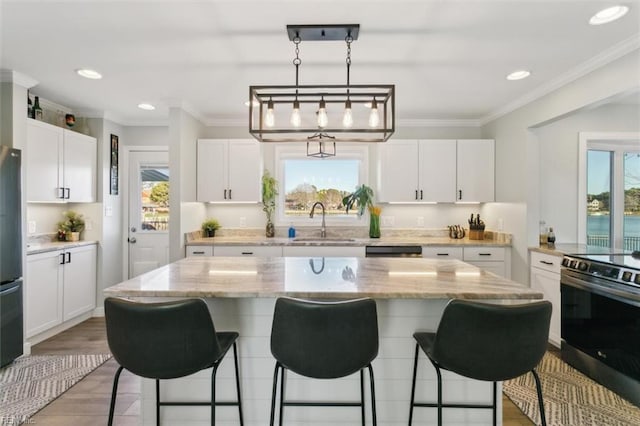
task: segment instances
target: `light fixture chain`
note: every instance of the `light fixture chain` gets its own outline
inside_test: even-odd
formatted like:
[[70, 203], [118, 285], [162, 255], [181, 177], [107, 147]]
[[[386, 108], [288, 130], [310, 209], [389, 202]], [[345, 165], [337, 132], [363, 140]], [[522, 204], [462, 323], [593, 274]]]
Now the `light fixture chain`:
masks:
[[[293, 61], [294, 66], [295, 64], [296, 72], [296, 84], [295, 82], [296, 88], [299, 84], [299, 67], [301, 63], [301, 60], [299, 56], [300, 51], [299, 47], [301, 40], [301, 39], [298, 34], [294, 37], [293, 41], [295, 45], [295, 55], [296, 55]], [[297, 94], [297, 88], [296, 90], [296, 96]]]
[[347, 71], [347, 86], [350, 86], [350, 77], [351, 55], [351, 43], [353, 42], [353, 38], [350, 33], [345, 39], [347, 46], [347, 55], [346, 59]]

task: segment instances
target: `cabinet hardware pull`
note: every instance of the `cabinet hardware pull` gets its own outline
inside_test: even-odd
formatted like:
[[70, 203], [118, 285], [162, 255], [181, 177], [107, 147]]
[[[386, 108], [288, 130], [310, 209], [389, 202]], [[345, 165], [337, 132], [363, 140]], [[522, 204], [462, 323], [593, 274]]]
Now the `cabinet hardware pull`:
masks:
[[415, 199], [418, 200], [418, 191], [416, 188], [415, 193]]
[[224, 198], [226, 201], [227, 197], [227, 191], [225, 188], [224, 193]]
[[243, 252], [240, 254], [245, 255], [253, 255], [253, 252]]
[[540, 260], [540, 263], [542, 263], [546, 265], [552, 265], [555, 263], [551, 262], [542, 260]]
[[191, 253], [196, 254], [204, 254], [204, 251], [194, 251]]
[[420, 190], [420, 200], [423, 200], [423, 190]]
[[67, 259], [67, 263], [71, 263], [71, 252], [68, 252], [67, 255], [68, 255]]
[[437, 256], [447, 256], [450, 254], [448, 253], [437, 253]]
[[64, 193], [65, 195], [64, 189], [66, 188], [60, 187], [57, 188], [59, 195], [58, 194], [57, 198], [64, 199], [65, 197]]
[[232, 199], [232, 191], [233, 190], [229, 189], [229, 199]]
[[63, 198], [67, 199], [70, 199], [70, 188], [64, 188], [65, 191], [66, 189], [66, 196]]
[[491, 256], [491, 253], [479, 253], [480, 256]]
[[459, 196], [458, 199], [461, 200], [462, 200], [462, 190], [457, 191], [459, 192]]
[[65, 253], [60, 253], [59, 256], [61, 256], [61, 262], [58, 264], [63, 265], [66, 263], [65, 260]]

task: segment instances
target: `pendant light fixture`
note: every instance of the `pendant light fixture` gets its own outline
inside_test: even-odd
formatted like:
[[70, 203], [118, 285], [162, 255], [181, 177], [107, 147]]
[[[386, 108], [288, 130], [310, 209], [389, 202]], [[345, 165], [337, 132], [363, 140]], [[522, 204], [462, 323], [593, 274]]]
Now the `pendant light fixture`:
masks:
[[[395, 84], [366, 84], [352, 85], [350, 79], [351, 57], [351, 44], [358, 38], [360, 27], [356, 23], [347, 25], [287, 25], [287, 33], [295, 48], [295, 56], [293, 62], [295, 69], [295, 85], [261, 86], [249, 86], [249, 132], [260, 142], [304, 142], [317, 144], [318, 149], [311, 151], [308, 145], [307, 154], [322, 158], [335, 155], [335, 142], [384, 142], [395, 132]], [[299, 80], [301, 62], [300, 51], [301, 41], [341, 41], [346, 43], [347, 50], [346, 61], [346, 85], [324, 84], [301, 85]]]

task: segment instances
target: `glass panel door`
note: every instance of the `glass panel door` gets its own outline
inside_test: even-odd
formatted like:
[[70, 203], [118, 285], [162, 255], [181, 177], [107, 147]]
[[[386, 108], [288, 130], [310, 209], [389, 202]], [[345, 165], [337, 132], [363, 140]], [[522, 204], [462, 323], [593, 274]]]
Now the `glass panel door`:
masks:
[[623, 233], [623, 242], [625, 250], [636, 251], [640, 250], [640, 152], [625, 152], [624, 157], [624, 210]]
[[606, 151], [588, 150], [587, 155], [587, 244], [596, 246], [607, 247], [611, 247], [612, 236], [611, 211], [612, 202], [611, 197], [611, 189], [612, 181], [611, 177], [612, 169], [612, 152]]

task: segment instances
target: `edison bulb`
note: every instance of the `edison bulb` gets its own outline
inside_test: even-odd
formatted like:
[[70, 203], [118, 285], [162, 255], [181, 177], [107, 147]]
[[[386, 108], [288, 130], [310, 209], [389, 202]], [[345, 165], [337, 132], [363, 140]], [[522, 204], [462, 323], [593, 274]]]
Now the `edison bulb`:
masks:
[[328, 118], [326, 110], [326, 104], [323, 98], [319, 103], [319, 107], [317, 115], [317, 123], [320, 128], [325, 128], [328, 124]]
[[351, 128], [353, 125], [353, 118], [351, 106], [351, 102], [352, 101], [348, 100], [345, 103], [345, 109], [343, 117], [343, 126], [346, 128]]
[[373, 100], [372, 104], [368, 122], [370, 127], [376, 127], [379, 125], [379, 121], [380, 121], [376, 102], [374, 101]]
[[293, 104], [293, 109], [290, 118], [290, 122], [293, 127], [300, 127], [301, 123], [301, 117], [299, 107], [299, 101], [295, 100]]
[[270, 100], [268, 103], [267, 110], [265, 116], [265, 125], [268, 127], [272, 127], [275, 125], [275, 121], [274, 110], [273, 102]]

